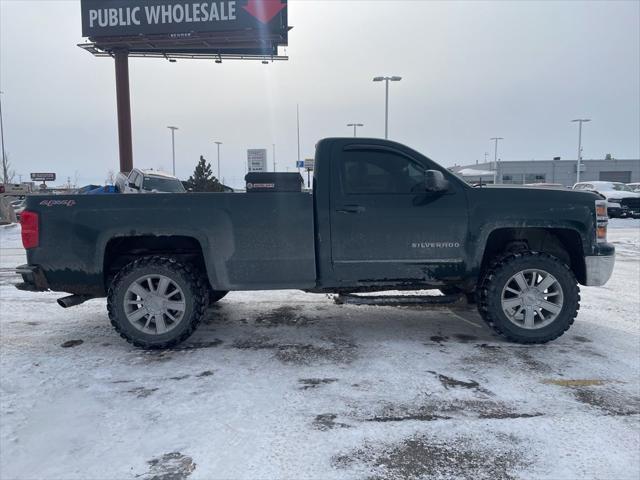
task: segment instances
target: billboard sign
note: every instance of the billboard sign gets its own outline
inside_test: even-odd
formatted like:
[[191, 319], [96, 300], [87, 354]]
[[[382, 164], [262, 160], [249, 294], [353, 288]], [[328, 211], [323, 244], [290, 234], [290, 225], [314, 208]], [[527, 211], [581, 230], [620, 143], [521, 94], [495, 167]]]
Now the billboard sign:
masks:
[[288, 28], [287, 10], [287, 0], [220, 0], [216, 1], [192, 0], [81, 0], [82, 33], [84, 37], [93, 38], [159, 35], [170, 35], [178, 39], [182, 35], [237, 31], [256, 30], [261, 35], [286, 32]]
[[248, 149], [247, 152], [248, 172], [267, 172], [267, 149]]
[[56, 174], [54, 173], [30, 173], [30, 177], [32, 181], [51, 182], [56, 180]]

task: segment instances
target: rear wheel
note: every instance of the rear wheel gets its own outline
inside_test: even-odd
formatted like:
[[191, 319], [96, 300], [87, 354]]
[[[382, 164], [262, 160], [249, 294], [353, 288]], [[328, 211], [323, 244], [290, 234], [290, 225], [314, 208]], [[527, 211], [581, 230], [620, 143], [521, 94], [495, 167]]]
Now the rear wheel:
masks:
[[170, 258], [154, 256], [137, 260], [124, 267], [113, 280], [108, 296], [108, 309], [111, 322], [120, 335], [135, 346], [146, 348], [169, 348], [185, 340], [195, 331], [204, 313], [208, 300], [208, 291], [202, 276], [189, 266]]
[[482, 317], [496, 332], [517, 343], [545, 343], [562, 335], [573, 323], [579, 308], [579, 288], [573, 272], [560, 260], [547, 254], [527, 251], [507, 255], [496, 260], [486, 273], [480, 285], [478, 309]]

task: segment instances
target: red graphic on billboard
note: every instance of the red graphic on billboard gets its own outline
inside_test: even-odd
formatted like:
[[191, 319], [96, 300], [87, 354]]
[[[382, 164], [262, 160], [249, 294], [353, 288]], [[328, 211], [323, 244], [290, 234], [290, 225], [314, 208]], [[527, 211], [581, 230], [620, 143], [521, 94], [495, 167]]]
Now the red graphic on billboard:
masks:
[[286, 4], [281, 3], [281, 0], [248, 0], [247, 5], [243, 7], [248, 13], [263, 23], [267, 24], [282, 10], [286, 7]]

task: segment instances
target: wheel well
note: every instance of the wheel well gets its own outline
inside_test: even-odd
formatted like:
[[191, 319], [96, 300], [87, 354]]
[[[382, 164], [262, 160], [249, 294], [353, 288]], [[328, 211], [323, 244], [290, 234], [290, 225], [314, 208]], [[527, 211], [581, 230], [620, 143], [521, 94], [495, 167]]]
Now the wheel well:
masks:
[[487, 240], [482, 262], [482, 270], [486, 269], [493, 258], [502, 253], [523, 250], [545, 252], [558, 258], [571, 268], [580, 283], [584, 283], [586, 279], [586, 272], [582, 242], [578, 233], [574, 230], [558, 228], [503, 228], [492, 231]]
[[201, 246], [198, 240], [192, 237], [182, 236], [134, 236], [132, 237], [115, 237], [108, 242], [105, 251], [103, 269], [105, 285], [107, 289], [113, 278], [125, 265], [138, 258], [151, 255], [164, 255], [178, 259], [183, 262], [191, 264], [206, 276], [206, 267]]

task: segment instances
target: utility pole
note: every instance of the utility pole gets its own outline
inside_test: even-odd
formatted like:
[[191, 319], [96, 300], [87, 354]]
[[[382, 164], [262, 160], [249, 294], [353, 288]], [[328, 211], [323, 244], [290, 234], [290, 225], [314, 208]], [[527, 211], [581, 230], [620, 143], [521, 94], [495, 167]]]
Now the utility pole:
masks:
[[389, 77], [389, 76], [384, 77], [380, 76], [381, 77], [374, 77], [372, 81], [377, 82], [385, 81], [385, 139], [388, 139], [388, 130], [389, 108], [389, 82], [393, 80], [393, 82], [402, 80], [402, 77], [398, 76], [393, 76]]
[[346, 125], [349, 127], [353, 127], [354, 135], [354, 137], [357, 137], [357, 127], [363, 127], [364, 125], [365, 124], [357, 123], [351, 123]]
[[171, 126], [166, 127], [171, 130], [172, 142], [172, 156], [173, 168], [172, 172], [175, 177], [176, 170], [175, 167], [175, 131], [179, 129], [177, 128], [179, 127]]
[[218, 141], [213, 142], [217, 145], [217, 177], [219, 182], [222, 182], [220, 175], [220, 145], [224, 144], [223, 143]]
[[575, 122], [579, 123], [578, 147], [577, 162], [576, 184], [580, 182], [580, 180], [582, 153], [581, 139], [582, 135], [582, 124], [591, 121], [591, 119], [575, 119], [570, 122]]
[[494, 185], [496, 184], [497, 180], [497, 159], [498, 145], [498, 141], [505, 139], [502, 137], [494, 137], [489, 140], [491, 140], [495, 141], [494, 158], [493, 171], [494, 169], [494, 182], [493, 180]]
[[4, 131], [2, 115], [2, 96], [4, 92], [0, 91], [0, 136], [1, 140], [2, 162], [3, 184], [6, 184], [8, 179], [8, 167], [5, 149], [4, 138]]

